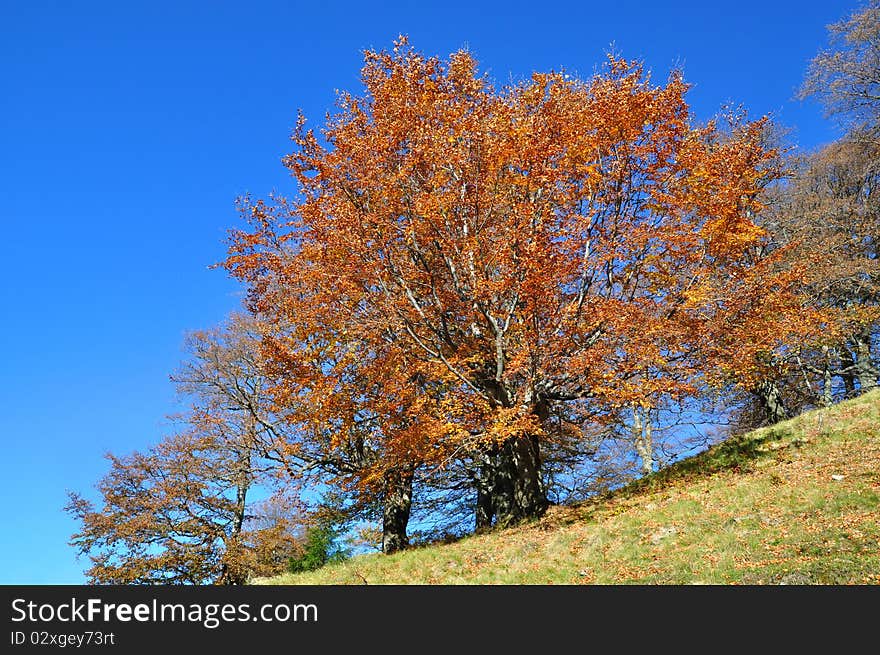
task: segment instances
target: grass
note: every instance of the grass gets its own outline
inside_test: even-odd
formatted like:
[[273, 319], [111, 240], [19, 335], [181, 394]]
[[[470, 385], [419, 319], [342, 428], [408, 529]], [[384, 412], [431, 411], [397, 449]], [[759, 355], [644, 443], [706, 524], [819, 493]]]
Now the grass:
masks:
[[365, 555], [311, 572], [254, 581], [265, 584], [880, 584], [880, 389], [870, 394], [729, 440], [608, 495], [574, 506], [552, 507], [542, 519], [517, 527], [467, 537], [450, 544], [425, 546], [390, 556]]

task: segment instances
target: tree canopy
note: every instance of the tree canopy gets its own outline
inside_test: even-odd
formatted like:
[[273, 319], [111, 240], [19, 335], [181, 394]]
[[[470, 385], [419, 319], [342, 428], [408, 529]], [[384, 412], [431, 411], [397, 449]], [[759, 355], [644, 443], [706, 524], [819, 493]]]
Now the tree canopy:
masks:
[[[687, 86], [677, 72], [657, 86], [638, 63], [610, 57], [604, 72], [585, 82], [562, 73], [536, 74], [521, 83], [495, 89], [468, 52], [456, 52], [446, 61], [421, 55], [401, 39], [391, 52], [367, 52], [362, 73], [364, 95], [341, 94], [338, 111], [317, 135], [301, 117], [286, 164], [299, 184], [298, 198], [243, 203], [252, 230], [234, 232], [226, 268], [249, 285], [251, 309], [277, 330], [268, 337], [267, 357], [287, 365], [282, 386], [311, 394], [305, 411], [321, 416], [339, 395], [362, 402], [359, 412], [382, 425], [382, 456], [374, 463], [384, 472], [466, 456], [476, 461], [487, 521], [512, 522], [541, 513], [547, 505], [541, 481], [540, 442], [554, 440], [586, 420], [610, 420], [621, 407], [655, 405], [662, 396], [681, 397], [694, 391], [705, 374], [706, 357], [720, 357], [705, 342], [705, 336], [757, 324], [773, 334], [738, 334], [721, 353], [733, 361], [732, 374], [747, 382], [750, 371], [730, 354], [748, 343], [766, 351], [780, 346], [779, 330], [801, 307], [792, 285], [798, 273], [753, 257], [768, 235], [753, 219], [762, 211], [762, 190], [778, 178], [775, 153], [763, 144], [764, 121], [737, 121], [727, 129], [694, 125], [685, 100]], [[332, 374], [336, 382], [358, 380], [358, 393], [313, 393]]]

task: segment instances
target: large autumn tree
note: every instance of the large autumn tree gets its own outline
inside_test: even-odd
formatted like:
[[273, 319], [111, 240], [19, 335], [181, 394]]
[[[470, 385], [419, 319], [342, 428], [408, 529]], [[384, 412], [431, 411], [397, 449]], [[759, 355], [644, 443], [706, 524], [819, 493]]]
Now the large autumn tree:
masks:
[[[705, 378], [706, 363], [732, 353], [738, 342], [726, 338], [723, 352], [706, 341], [735, 324], [744, 335], [753, 319], [762, 331], [791, 316], [792, 271], [759, 264], [753, 255], [767, 237], [754, 218], [762, 212], [762, 191], [777, 175], [774, 154], [763, 143], [764, 122], [742, 122], [722, 137], [714, 123], [695, 127], [685, 99], [687, 87], [678, 72], [659, 85], [638, 64], [611, 57], [603, 73], [585, 81], [560, 73], [536, 74], [520, 83], [498, 88], [480, 74], [471, 54], [458, 51], [445, 61], [415, 52], [402, 38], [390, 52], [366, 52], [362, 77], [364, 94], [340, 94], [337, 111], [317, 134], [301, 119], [293, 138], [295, 149], [284, 161], [298, 184], [297, 197], [243, 203], [249, 228], [233, 232], [226, 268], [249, 285], [250, 308], [270, 326], [265, 353], [287, 371], [283, 392], [301, 402], [300, 410], [343, 432], [370, 424], [367, 442], [377, 454], [369, 480], [397, 480], [417, 465], [440, 471], [451, 461], [467, 461], [475, 471], [477, 525], [506, 524], [542, 513], [548, 504], [542, 473], [542, 448], [627, 412], [646, 417], [657, 404], [692, 394]], [[357, 408], [339, 408], [339, 394], [356, 390]], [[779, 341], [762, 334], [758, 345], [776, 349]], [[731, 375], [749, 372], [733, 366]]]

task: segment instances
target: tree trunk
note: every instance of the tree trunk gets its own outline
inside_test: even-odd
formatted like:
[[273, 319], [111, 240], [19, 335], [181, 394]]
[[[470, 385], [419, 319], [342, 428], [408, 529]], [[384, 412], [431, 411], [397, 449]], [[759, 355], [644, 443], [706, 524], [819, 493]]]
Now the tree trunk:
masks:
[[[241, 548], [240, 537], [246, 515], [247, 497], [251, 483], [252, 467], [252, 460], [250, 448], [242, 447], [237, 451], [236, 492], [236, 498], [233, 512], [231, 530], [226, 542], [227, 555], [233, 552], [232, 562], [235, 562], [236, 556]], [[223, 585], [242, 585], [247, 583], [247, 574], [242, 566], [237, 566], [230, 567], [230, 559], [222, 564], [221, 572], [216, 584]]]
[[485, 506], [489, 506], [497, 526], [509, 526], [530, 518], [538, 517], [544, 513], [549, 505], [540, 472], [541, 466], [538, 438], [533, 436], [517, 436], [509, 439], [500, 445], [492, 458], [492, 466], [490, 474], [490, 499], [477, 497]]
[[830, 407], [833, 403], [833, 385], [832, 362], [833, 350], [827, 346], [822, 346], [823, 355], [822, 382], [822, 395], [821, 402], [824, 407]]
[[870, 331], [866, 330], [854, 336], [855, 374], [859, 383], [859, 390], [861, 394], [873, 390], [877, 385], [878, 370], [873, 364], [870, 346]]
[[411, 511], [413, 471], [393, 471], [386, 475], [383, 511], [383, 522], [382, 551], [386, 554], [390, 554], [406, 548], [409, 544], [407, 534], [407, 526]]
[[653, 471], [653, 457], [652, 426], [651, 422], [650, 411], [633, 404], [633, 424], [632, 431], [635, 448], [642, 462], [642, 471], [643, 475], [650, 475]]
[[479, 532], [491, 528], [494, 517], [492, 486], [492, 466], [485, 464], [479, 468], [479, 472], [475, 479], [475, 484], [477, 492], [477, 496], [475, 512], [475, 531]]
[[845, 398], [851, 398], [855, 396], [856, 382], [856, 364], [855, 359], [852, 353], [845, 344], [841, 349], [842, 353], [841, 358], [842, 375], [845, 389]]
[[830, 407], [833, 403], [833, 380], [831, 370], [827, 362], [823, 369], [823, 386], [822, 405], [825, 407]]
[[756, 388], [755, 393], [758, 397], [764, 413], [765, 420], [771, 425], [789, 418], [788, 413], [784, 405], [782, 397], [776, 382], [772, 380], [765, 380]]

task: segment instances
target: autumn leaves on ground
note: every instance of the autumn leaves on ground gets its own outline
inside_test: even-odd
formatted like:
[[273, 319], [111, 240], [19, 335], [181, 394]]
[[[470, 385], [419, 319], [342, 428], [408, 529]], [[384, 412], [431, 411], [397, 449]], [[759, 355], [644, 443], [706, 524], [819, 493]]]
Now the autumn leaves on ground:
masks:
[[880, 390], [862, 397], [733, 439], [603, 498], [569, 507], [553, 507], [543, 519], [516, 528], [468, 537], [452, 544], [434, 545], [391, 556], [365, 555], [311, 573], [256, 580], [260, 584], [487, 584], [880, 584]]

